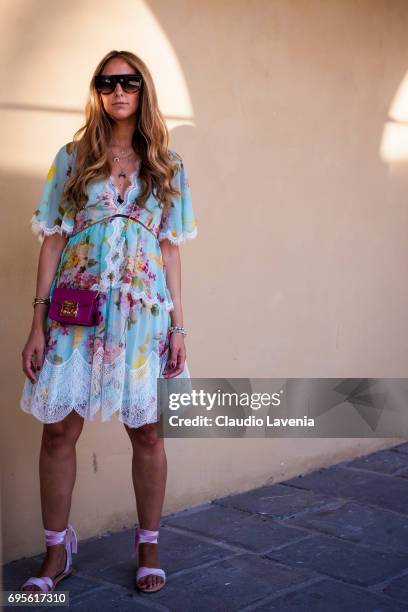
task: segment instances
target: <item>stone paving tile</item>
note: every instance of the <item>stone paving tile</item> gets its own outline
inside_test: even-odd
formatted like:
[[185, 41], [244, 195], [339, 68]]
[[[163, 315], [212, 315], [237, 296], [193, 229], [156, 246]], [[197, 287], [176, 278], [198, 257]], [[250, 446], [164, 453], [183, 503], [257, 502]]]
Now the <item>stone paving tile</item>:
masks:
[[287, 486], [280, 484], [260, 487], [243, 493], [228, 496], [213, 500], [213, 504], [219, 505], [262, 515], [268, 516], [272, 518], [283, 519], [315, 508], [319, 508], [328, 504], [333, 504], [333, 500], [324, 495]]
[[394, 452], [387, 450], [383, 450], [373, 453], [373, 454], [350, 461], [342, 462], [339, 466], [344, 467], [359, 468], [375, 472], [387, 474], [393, 474], [404, 468], [408, 468], [408, 453]]
[[391, 449], [393, 452], [399, 452], [408, 454], [408, 442], [401, 444], [396, 446]]
[[[139, 610], [146, 612], [153, 609], [160, 610], [167, 612], [168, 608], [164, 606], [154, 606], [146, 604], [141, 601], [141, 596], [137, 594], [133, 595], [129, 594], [120, 595], [112, 589], [104, 589], [100, 591], [93, 593], [73, 602], [66, 611], [74, 610], [77, 612], [89, 612], [93, 610], [97, 612], [110, 612], [113, 610], [117, 610], [121, 612], [136, 612]], [[52, 609], [61, 611], [64, 609], [54, 607]], [[44, 612], [48, 608], [43, 608]]]
[[378, 509], [353, 502], [345, 502], [343, 506], [331, 509], [325, 508], [310, 512], [300, 516], [286, 519], [286, 523], [306, 528], [347, 540], [373, 546], [374, 548], [408, 553], [408, 524], [407, 517], [387, 510]]
[[78, 542], [78, 553], [73, 556], [74, 564], [77, 570], [81, 571], [95, 568], [100, 571], [110, 567], [115, 563], [120, 563], [125, 562], [131, 557], [133, 550], [134, 535], [135, 533], [134, 529], [123, 529], [116, 532], [109, 532], [100, 536], [89, 538]]
[[308, 532], [299, 528], [283, 525], [268, 517], [251, 514], [230, 508], [219, 506], [214, 504], [201, 511], [191, 514], [180, 512], [173, 518], [168, 518], [163, 521], [165, 525], [173, 526], [204, 535], [232, 545], [240, 546], [252, 551], [261, 553], [287, 544], [309, 536]]
[[[304, 582], [317, 577], [312, 571], [301, 568], [290, 568], [253, 554], [244, 554], [231, 559], [223, 560], [213, 565], [198, 569], [194, 571], [173, 576], [164, 589], [154, 594], [154, 601], [165, 604], [171, 610], [175, 612], [227, 612], [237, 610], [261, 598], [285, 588], [297, 586]], [[142, 594], [142, 598], [151, 596]]]
[[387, 595], [398, 600], [405, 602], [408, 610], [408, 574], [404, 575], [389, 581], [389, 583], [383, 588], [383, 592]]
[[400, 478], [408, 478], [408, 467], [406, 468], [401, 469], [403, 470], [399, 470], [396, 476]]
[[319, 573], [343, 580], [352, 584], [363, 585], [373, 585], [384, 580], [389, 576], [393, 576], [408, 568], [408, 555], [396, 553], [381, 552], [324, 535], [317, 535], [294, 544], [291, 544], [280, 550], [267, 553], [265, 557], [298, 567], [306, 567]]
[[[200, 565], [221, 560], [237, 553], [212, 543], [205, 542], [188, 534], [175, 533], [161, 526], [159, 537], [159, 549], [158, 553], [161, 566], [168, 575], [182, 570], [191, 569]], [[96, 562], [86, 565], [82, 562], [77, 564], [77, 569], [81, 569], [81, 575], [90, 576], [132, 589], [134, 585], [137, 564], [136, 559], [131, 558], [131, 554], [127, 554], [126, 560], [121, 559], [122, 552], [112, 544], [110, 565], [103, 564], [100, 568]]]
[[286, 612], [406, 612], [407, 609], [405, 605], [391, 600], [375, 593], [328, 579], [308, 585], [301, 589], [263, 603], [250, 609], [259, 612], [271, 612], [275, 611]]
[[285, 485], [319, 493], [338, 498], [349, 499], [364, 503], [370, 504], [404, 514], [408, 514], [408, 483], [406, 479], [379, 474], [333, 466], [329, 468], [322, 469], [312, 473], [285, 481]]

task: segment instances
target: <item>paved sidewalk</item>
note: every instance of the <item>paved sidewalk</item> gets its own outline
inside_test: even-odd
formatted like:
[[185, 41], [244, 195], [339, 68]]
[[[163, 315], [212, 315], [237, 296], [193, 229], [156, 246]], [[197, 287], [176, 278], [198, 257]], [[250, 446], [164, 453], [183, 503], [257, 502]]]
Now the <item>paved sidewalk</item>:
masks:
[[[134, 589], [135, 561], [131, 559], [134, 531], [130, 529], [79, 542], [78, 554], [74, 556], [75, 571], [73, 575], [59, 584], [56, 590], [70, 590], [70, 607], [51, 609], [86, 611], [93, 608], [99, 611], [159, 610], [177, 612], [222, 612], [251, 610], [297, 612], [403, 612], [408, 610], [408, 442], [391, 449], [377, 452], [357, 460], [349, 461], [277, 484], [218, 499], [204, 505], [163, 517], [160, 532], [160, 559], [169, 581], [160, 592], [143, 595]], [[4, 589], [17, 589], [39, 564], [41, 556], [9, 563], [4, 569]]]

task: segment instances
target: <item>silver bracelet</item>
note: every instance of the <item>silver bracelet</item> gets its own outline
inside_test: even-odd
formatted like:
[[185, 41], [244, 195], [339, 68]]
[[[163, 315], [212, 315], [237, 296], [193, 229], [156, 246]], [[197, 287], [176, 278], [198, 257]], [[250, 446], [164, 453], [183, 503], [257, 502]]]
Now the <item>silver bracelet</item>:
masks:
[[170, 327], [170, 333], [176, 332], [180, 332], [181, 333], [185, 336], [187, 335], [187, 333], [184, 327], [180, 326], [173, 325], [171, 326]]

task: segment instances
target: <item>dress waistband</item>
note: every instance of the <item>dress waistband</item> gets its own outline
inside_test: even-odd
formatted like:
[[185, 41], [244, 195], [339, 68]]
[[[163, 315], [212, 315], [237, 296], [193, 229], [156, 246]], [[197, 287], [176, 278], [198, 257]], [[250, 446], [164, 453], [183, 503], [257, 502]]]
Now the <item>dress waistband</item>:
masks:
[[84, 231], [90, 227], [97, 224], [102, 223], [108, 223], [112, 218], [117, 217], [121, 217], [128, 218], [132, 221], [138, 222], [140, 224], [146, 229], [158, 240], [156, 234], [148, 227], [142, 222], [138, 219], [136, 219], [128, 215], [120, 213], [116, 213], [93, 223], [88, 224], [87, 226], [80, 230], [69, 235], [69, 239]]

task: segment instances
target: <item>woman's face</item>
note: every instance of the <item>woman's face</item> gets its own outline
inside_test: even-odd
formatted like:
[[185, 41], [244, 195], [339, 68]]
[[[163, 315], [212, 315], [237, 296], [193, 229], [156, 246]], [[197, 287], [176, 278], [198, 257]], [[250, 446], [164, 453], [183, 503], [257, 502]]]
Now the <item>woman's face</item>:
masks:
[[[126, 93], [122, 88], [121, 84], [117, 83], [114, 91], [110, 94], [100, 94], [104, 108], [111, 118], [117, 121], [125, 120], [134, 115], [138, 109], [140, 94], [140, 90], [134, 93]], [[103, 76], [126, 74], [135, 74], [135, 69], [131, 66], [122, 58], [113, 58], [107, 62], [101, 73]]]

